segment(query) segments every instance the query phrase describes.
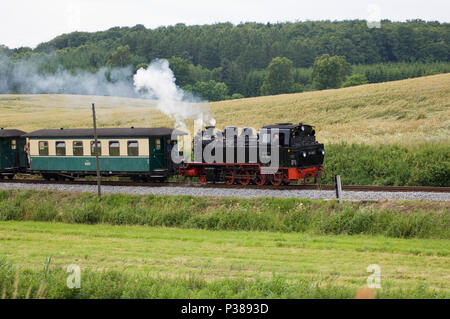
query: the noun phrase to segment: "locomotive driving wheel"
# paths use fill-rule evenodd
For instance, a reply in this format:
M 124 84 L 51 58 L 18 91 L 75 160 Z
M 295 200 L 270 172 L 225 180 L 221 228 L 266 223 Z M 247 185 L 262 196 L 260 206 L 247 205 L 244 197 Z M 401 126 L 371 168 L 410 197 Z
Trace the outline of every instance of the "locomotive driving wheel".
M 206 184 L 207 182 L 206 176 L 200 176 L 199 179 L 201 184 Z
M 224 180 L 226 185 L 232 185 L 234 183 L 235 179 L 235 175 L 233 170 L 226 170 L 224 173 Z
M 254 181 L 257 186 L 263 186 L 266 182 L 266 175 L 264 174 L 256 173 L 256 175 Z
M 283 182 L 285 185 L 289 185 L 291 182 L 291 180 L 290 180 L 288 175 L 286 173 L 284 174 L 283 175 Z
M 240 174 L 239 183 L 244 186 L 245 186 L 249 185 L 250 181 L 250 173 L 247 171 L 245 171 L 241 170 L 239 176 Z
M 283 180 L 283 174 L 281 173 L 276 173 L 278 174 L 273 174 L 271 180 L 271 184 L 274 186 L 280 186 L 282 184 Z

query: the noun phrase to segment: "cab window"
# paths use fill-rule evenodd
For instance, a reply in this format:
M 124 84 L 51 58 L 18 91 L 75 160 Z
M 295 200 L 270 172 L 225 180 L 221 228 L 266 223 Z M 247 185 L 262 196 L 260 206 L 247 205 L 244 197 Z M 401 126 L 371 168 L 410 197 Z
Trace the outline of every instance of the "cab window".
M 96 152 L 95 143 L 94 141 L 91 141 L 90 146 L 91 144 L 91 156 L 96 156 Z M 99 141 L 97 141 L 98 155 L 101 156 L 101 142 Z
M 128 141 L 127 144 L 128 156 L 137 156 L 139 155 L 138 142 L 139 141 Z
M 161 150 L 161 139 L 159 138 L 155 140 L 155 149 L 157 150 Z
M 12 150 L 16 150 L 17 148 L 17 142 L 14 138 L 12 141 L 11 139 L 11 148 Z
M 55 143 L 56 149 L 56 155 L 59 156 L 65 156 L 66 154 L 66 143 L 63 141 L 58 141 Z
M 109 156 L 119 156 L 120 154 L 120 145 L 118 141 L 110 141 L 109 144 Z
M 48 151 L 48 142 L 46 141 L 39 141 L 38 146 L 39 144 L 39 155 L 42 156 L 48 156 L 49 152 Z
M 73 144 L 73 155 L 76 156 L 82 156 L 84 155 L 83 148 L 83 142 L 81 141 L 74 141 Z

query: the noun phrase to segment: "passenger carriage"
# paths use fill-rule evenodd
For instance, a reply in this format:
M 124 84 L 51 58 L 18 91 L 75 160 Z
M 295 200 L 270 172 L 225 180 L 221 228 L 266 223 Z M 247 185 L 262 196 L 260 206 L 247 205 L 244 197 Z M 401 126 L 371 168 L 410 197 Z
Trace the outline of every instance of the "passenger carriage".
M 98 150 L 100 171 L 102 176 L 127 176 L 133 179 L 142 181 L 157 180 L 161 181 L 172 175 L 175 171 L 171 157 L 170 151 L 178 136 L 185 133 L 168 128 L 132 128 L 101 128 L 97 129 Z M 96 150 L 93 129 L 43 129 L 23 135 L 29 139 L 30 151 L 30 171 L 34 173 L 41 173 L 45 179 L 71 179 L 96 174 Z
M 24 171 L 27 165 L 27 161 L 26 156 L 24 150 L 26 139 L 22 135 L 26 133 L 22 131 L 14 129 L 6 129 L 0 128 L 0 179 L 7 177 L 12 179 L 17 172 Z

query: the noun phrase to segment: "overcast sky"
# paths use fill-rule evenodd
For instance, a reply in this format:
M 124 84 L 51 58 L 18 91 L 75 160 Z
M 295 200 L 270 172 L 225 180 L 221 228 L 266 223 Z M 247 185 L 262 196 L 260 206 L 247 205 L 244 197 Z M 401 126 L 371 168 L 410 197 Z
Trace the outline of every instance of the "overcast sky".
M 10 0 L 1 0 L 0 9 L 0 43 L 13 48 L 23 46 L 35 47 L 39 43 L 50 40 L 60 34 L 75 31 L 94 31 L 105 30 L 114 26 L 133 26 L 141 23 L 149 29 L 178 23 L 193 24 L 208 24 L 218 22 L 231 22 L 235 24 L 249 21 L 264 22 L 283 22 L 288 21 L 362 19 L 368 20 L 386 19 L 401 21 L 418 18 L 429 21 L 450 22 L 450 1 L 446 0 L 312 0 L 305 1 L 285 0 L 185 0 L 181 1 L 168 0 Z

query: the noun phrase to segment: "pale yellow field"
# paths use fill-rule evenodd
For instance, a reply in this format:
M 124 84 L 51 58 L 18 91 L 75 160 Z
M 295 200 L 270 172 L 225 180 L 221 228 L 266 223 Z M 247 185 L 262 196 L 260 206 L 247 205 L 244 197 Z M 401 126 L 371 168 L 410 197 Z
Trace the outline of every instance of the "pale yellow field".
M 266 124 L 282 122 L 302 122 L 316 126 L 319 140 L 326 143 L 343 141 L 373 144 L 383 143 L 411 145 L 427 142 L 449 143 L 450 121 L 450 73 L 413 79 L 340 89 L 233 100 L 211 103 L 210 108 L 218 127 L 222 128 L 227 125 L 259 127 Z M 154 102 L 150 100 L 110 97 L 67 95 L 0 95 L 0 127 L 16 128 L 28 131 L 44 128 L 60 128 L 88 127 L 92 126 L 90 104 L 96 102 L 99 125 L 103 127 L 140 127 L 173 126 L 173 120 L 156 110 Z

